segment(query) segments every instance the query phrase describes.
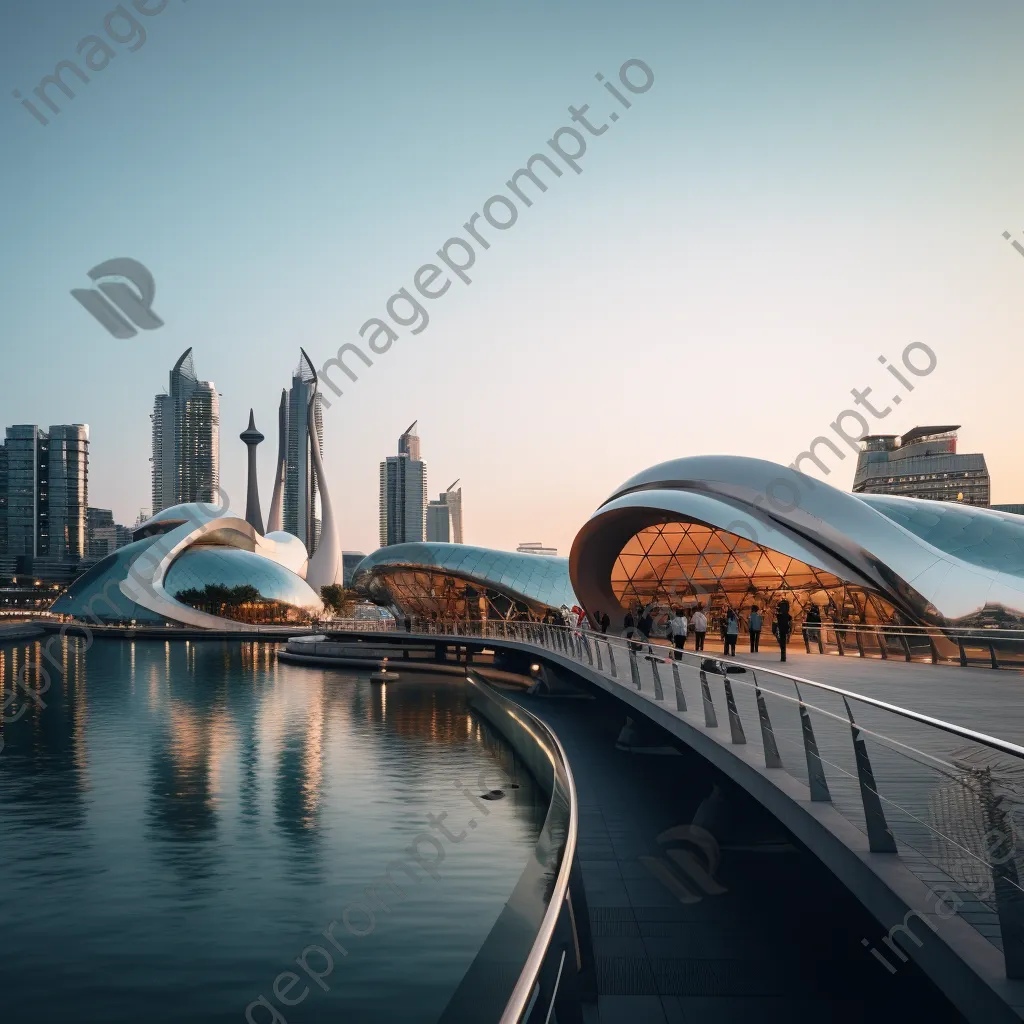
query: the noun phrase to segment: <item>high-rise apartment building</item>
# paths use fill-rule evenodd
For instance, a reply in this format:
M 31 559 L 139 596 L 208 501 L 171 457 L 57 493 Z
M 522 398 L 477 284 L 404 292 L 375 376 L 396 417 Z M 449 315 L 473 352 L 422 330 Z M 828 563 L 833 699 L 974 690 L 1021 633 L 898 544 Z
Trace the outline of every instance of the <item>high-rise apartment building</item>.
M 156 396 L 152 421 L 152 513 L 182 502 L 219 503 L 219 397 L 213 382 L 197 380 L 190 347 L 170 370 L 168 392 Z
M 452 532 L 451 511 L 442 494 L 439 499 L 429 501 L 426 512 L 426 541 L 431 542 L 451 543 L 452 538 Z
M 387 457 L 380 465 L 379 518 L 379 538 L 381 547 L 401 543 L 422 541 L 426 538 L 427 473 L 425 464 L 420 457 L 420 439 L 415 433 L 416 421 L 399 438 L 399 455 Z
M 87 511 L 87 543 L 88 555 L 90 559 L 101 559 L 116 550 L 118 541 L 117 528 L 111 510 L 94 508 L 90 507 Z
M 428 541 L 459 543 L 463 543 L 462 522 L 462 489 L 455 490 L 456 480 L 448 489 L 440 494 L 438 499 L 429 501 L 426 514 L 426 536 Z
M 323 417 L 321 397 L 314 368 L 304 353 L 293 375 L 287 401 L 286 444 L 286 463 L 283 502 L 283 529 L 303 541 L 309 554 L 313 554 L 319 541 L 321 524 L 317 509 L 318 490 L 310 448 L 309 424 L 311 415 L 320 441 L 319 450 L 322 458 Z
M 904 435 L 869 435 L 862 438 L 852 491 L 859 493 L 900 495 L 924 499 L 947 501 L 987 507 L 990 501 L 990 479 L 984 455 L 979 453 L 957 454 L 957 425 L 917 426 Z
M 0 460 L 1 525 L 3 553 L 16 558 L 41 558 L 61 562 L 74 562 L 87 557 L 89 427 L 83 424 L 53 425 L 46 432 L 37 425 L 8 426 Z

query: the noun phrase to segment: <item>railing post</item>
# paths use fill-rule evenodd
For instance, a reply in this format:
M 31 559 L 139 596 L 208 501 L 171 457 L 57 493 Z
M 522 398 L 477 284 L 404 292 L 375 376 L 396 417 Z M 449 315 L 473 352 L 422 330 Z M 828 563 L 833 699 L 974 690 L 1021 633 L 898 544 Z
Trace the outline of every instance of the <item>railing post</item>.
M 756 700 L 764 750 L 766 768 L 782 768 L 783 766 L 764 698 L 756 679 L 756 674 L 752 672 L 754 680 Z
M 794 680 L 794 685 L 797 695 L 802 734 L 805 750 L 808 773 L 808 778 L 812 801 L 819 802 L 830 802 L 831 798 L 808 711 L 802 699 L 798 686 Z
M 705 726 L 709 728 L 713 728 L 718 726 L 717 717 L 711 695 L 710 689 L 705 670 L 701 668 L 699 673 L 700 677 L 703 704 L 705 716 Z
M 727 666 L 723 665 L 723 679 L 730 725 L 731 739 L 733 744 L 746 744 L 745 735 L 738 712 L 731 683 L 728 677 Z
M 927 634 L 931 653 L 931 664 L 938 664 L 939 654 L 938 649 L 931 634 Z
M 675 693 L 677 710 L 683 712 L 687 712 L 687 707 L 682 687 L 679 667 L 677 662 L 673 660 L 672 666 L 674 689 Z
M 1008 979 L 1024 980 L 1024 899 L 1014 857 L 1014 828 L 1003 807 L 1004 798 L 995 794 L 992 781 L 991 768 L 972 772 L 979 785 L 979 796 L 987 829 L 986 836 L 997 835 L 1001 838 L 1000 851 L 1006 850 L 1011 854 L 1007 857 L 1000 852 L 999 862 L 991 865 L 995 894 L 995 900 L 1003 947 L 1005 971 Z M 996 850 L 986 850 L 986 855 L 996 859 Z
M 596 654 L 598 671 L 604 672 L 599 640 L 595 640 L 594 647 Z
M 617 675 L 614 657 L 613 648 L 609 640 L 607 643 L 609 659 L 610 673 L 613 678 L 617 678 Z
M 991 669 L 999 669 L 1000 665 L 997 657 L 995 648 L 993 644 L 989 643 L 989 647 L 991 663 Z
M 650 659 L 654 683 L 654 694 L 655 700 L 659 701 L 664 700 L 664 693 L 661 681 L 656 658 L 653 655 Z
M 960 667 L 967 667 L 968 663 L 965 647 L 962 638 L 958 636 L 957 638 L 957 642 L 959 650 Z
M 843 697 L 850 723 L 859 783 L 871 852 L 897 853 L 896 843 L 885 817 L 865 743 L 856 724 L 848 701 Z
M 636 655 L 634 650 L 630 647 L 629 656 L 630 668 L 632 681 L 638 691 L 642 690 L 638 667 L 636 659 Z
M 899 634 L 900 640 L 905 652 L 905 662 L 912 662 L 912 653 L 907 639 L 905 633 L 901 632 Z
M 834 627 L 834 631 L 836 638 L 836 643 L 838 650 L 839 656 L 845 656 L 845 644 L 841 634 L 841 631 L 837 624 Z
M 585 649 L 589 665 L 592 667 L 594 666 L 594 659 L 590 644 L 589 638 L 585 635 L 581 635 L 581 640 Z

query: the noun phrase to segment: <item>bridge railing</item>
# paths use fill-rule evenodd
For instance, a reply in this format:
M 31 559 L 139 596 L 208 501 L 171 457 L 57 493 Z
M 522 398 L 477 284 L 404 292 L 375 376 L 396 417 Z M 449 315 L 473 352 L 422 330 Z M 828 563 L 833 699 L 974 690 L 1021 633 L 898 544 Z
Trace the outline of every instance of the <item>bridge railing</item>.
M 781 671 L 701 652 L 676 651 L 664 643 L 538 623 L 492 621 L 431 624 L 433 633 L 524 643 L 599 673 L 616 687 L 631 691 L 730 744 L 754 749 L 768 770 L 783 770 L 807 786 L 812 801 L 830 803 L 866 836 L 871 852 L 896 854 L 933 892 L 937 917 L 960 916 L 1003 952 L 1007 977 L 1024 980 L 1024 858 L 1016 840 L 1024 819 L 1024 746 L 868 696 Z M 906 959 L 890 942 L 889 958 Z

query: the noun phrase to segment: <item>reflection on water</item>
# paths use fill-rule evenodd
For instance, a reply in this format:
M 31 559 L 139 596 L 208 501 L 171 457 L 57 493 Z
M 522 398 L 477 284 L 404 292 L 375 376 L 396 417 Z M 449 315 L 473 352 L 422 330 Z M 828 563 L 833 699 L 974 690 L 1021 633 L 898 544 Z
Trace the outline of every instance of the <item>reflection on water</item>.
M 72 638 L 0 648 L 0 697 L 7 703 L 0 764 L 0 858 L 5 870 L 0 893 L 0 974 L 7 1021 L 241 1021 L 253 999 L 273 996 L 273 982 L 333 919 L 442 811 L 456 835 L 474 814 L 453 783 L 475 790 L 481 770 L 499 762 L 522 783 L 457 845 L 449 844 L 437 880 L 409 886 L 408 899 L 381 916 L 374 934 L 352 941 L 328 993 L 313 985 L 306 1001 L 284 1015 L 287 1021 L 355 1020 L 432 1021 L 439 1015 L 519 877 L 543 821 L 544 803 L 498 739 L 469 714 L 461 682 L 414 675 L 386 686 L 337 672 L 278 664 L 272 645 L 258 643 L 97 641 L 91 649 Z

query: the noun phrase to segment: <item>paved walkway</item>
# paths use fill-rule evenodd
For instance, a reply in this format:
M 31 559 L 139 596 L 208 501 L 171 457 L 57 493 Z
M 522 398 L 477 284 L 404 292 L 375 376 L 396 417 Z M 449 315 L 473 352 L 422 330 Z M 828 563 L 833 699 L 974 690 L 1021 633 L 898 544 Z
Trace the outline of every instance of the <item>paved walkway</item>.
M 725 783 L 700 757 L 647 755 L 616 750 L 615 742 L 624 719 L 621 705 L 603 695 L 593 701 L 517 697 L 552 727 L 564 745 L 574 772 L 581 806 L 580 858 L 595 948 L 599 1002 L 589 1019 L 604 1024 L 731 1024 L 735 1022 L 839 1022 L 923 1020 L 953 1022 L 962 1019 L 912 963 L 902 964 L 894 976 L 873 958 L 861 939 L 875 946 L 881 937 L 879 926 L 821 864 L 806 852 L 762 841 L 775 825 L 740 791 L 730 794 L 730 823 L 705 822 L 721 844 L 721 862 L 703 886 L 666 859 L 671 844 L 658 841 L 664 830 L 689 823 L 714 782 Z M 653 726 L 652 743 L 668 743 L 668 736 Z

